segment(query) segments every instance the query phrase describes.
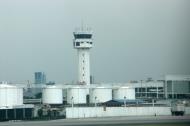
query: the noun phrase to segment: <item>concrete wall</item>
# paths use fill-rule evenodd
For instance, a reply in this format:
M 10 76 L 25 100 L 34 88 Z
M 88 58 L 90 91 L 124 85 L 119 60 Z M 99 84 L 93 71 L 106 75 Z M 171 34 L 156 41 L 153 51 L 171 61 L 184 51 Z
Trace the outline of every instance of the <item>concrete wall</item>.
M 186 107 L 185 110 L 185 115 L 190 115 L 190 107 Z
M 171 115 L 171 111 L 170 107 L 104 107 L 73 107 L 74 108 L 70 107 L 66 108 L 66 118 L 80 118 L 97 117 L 103 117 L 120 116 L 134 116 L 151 115 Z

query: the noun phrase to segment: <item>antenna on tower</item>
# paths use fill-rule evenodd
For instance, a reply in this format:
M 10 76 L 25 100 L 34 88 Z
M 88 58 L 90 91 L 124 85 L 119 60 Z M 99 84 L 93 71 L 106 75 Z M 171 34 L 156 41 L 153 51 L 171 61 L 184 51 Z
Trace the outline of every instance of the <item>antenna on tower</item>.
M 82 19 L 81 26 L 81 30 L 83 31 L 84 30 L 84 26 L 83 21 Z

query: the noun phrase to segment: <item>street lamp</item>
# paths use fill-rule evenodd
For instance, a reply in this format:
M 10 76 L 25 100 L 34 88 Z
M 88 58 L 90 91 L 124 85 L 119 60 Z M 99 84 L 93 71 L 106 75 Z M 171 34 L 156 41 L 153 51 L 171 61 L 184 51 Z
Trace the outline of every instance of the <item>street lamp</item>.
M 74 107 L 73 109 L 74 105 L 74 102 L 73 101 L 74 97 L 72 95 L 71 99 L 72 109 L 72 119 L 74 116 Z
M 72 107 L 73 109 L 74 104 L 73 99 L 74 97 L 72 95 L 71 99 Z
M 126 96 L 124 96 L 124 105 L 126 108 Z
M 142 92 L 143 94 L 142 89 L 142 81 L 141 79 L 141 83 L 140 94 L 140 98 L 142 98 Z
M 97 105 L 96 101 L 97 97 L 95 95 L 94 99 L 95 97 L 95 108 Z

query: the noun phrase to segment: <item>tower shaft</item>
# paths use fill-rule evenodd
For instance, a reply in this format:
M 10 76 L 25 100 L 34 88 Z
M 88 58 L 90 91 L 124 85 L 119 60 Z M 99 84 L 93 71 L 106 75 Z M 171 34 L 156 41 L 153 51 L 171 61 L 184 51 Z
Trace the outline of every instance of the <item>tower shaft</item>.
M 78 49 L 78 73 L 79 71 L 78 75 L 78 79 L 79 83 L 89 85 L 90 83 L 90 54 L 89 49 Z

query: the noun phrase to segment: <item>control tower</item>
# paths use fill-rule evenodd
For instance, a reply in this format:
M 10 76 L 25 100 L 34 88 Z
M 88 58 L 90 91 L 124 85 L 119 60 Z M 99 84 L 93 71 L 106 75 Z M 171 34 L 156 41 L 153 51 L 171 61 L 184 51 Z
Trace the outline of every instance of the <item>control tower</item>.
M 90 49 L 91 49 L 93 45 L 92 38 L 92 30 L 88 28 L 79 28 L 81 29 L 76 29 L 74 33 L 73 32 L 74 36 L 73 45 L 76 50 L 77 48 L 78 54 L 78 82 L 79 84 L 90 85 Z

